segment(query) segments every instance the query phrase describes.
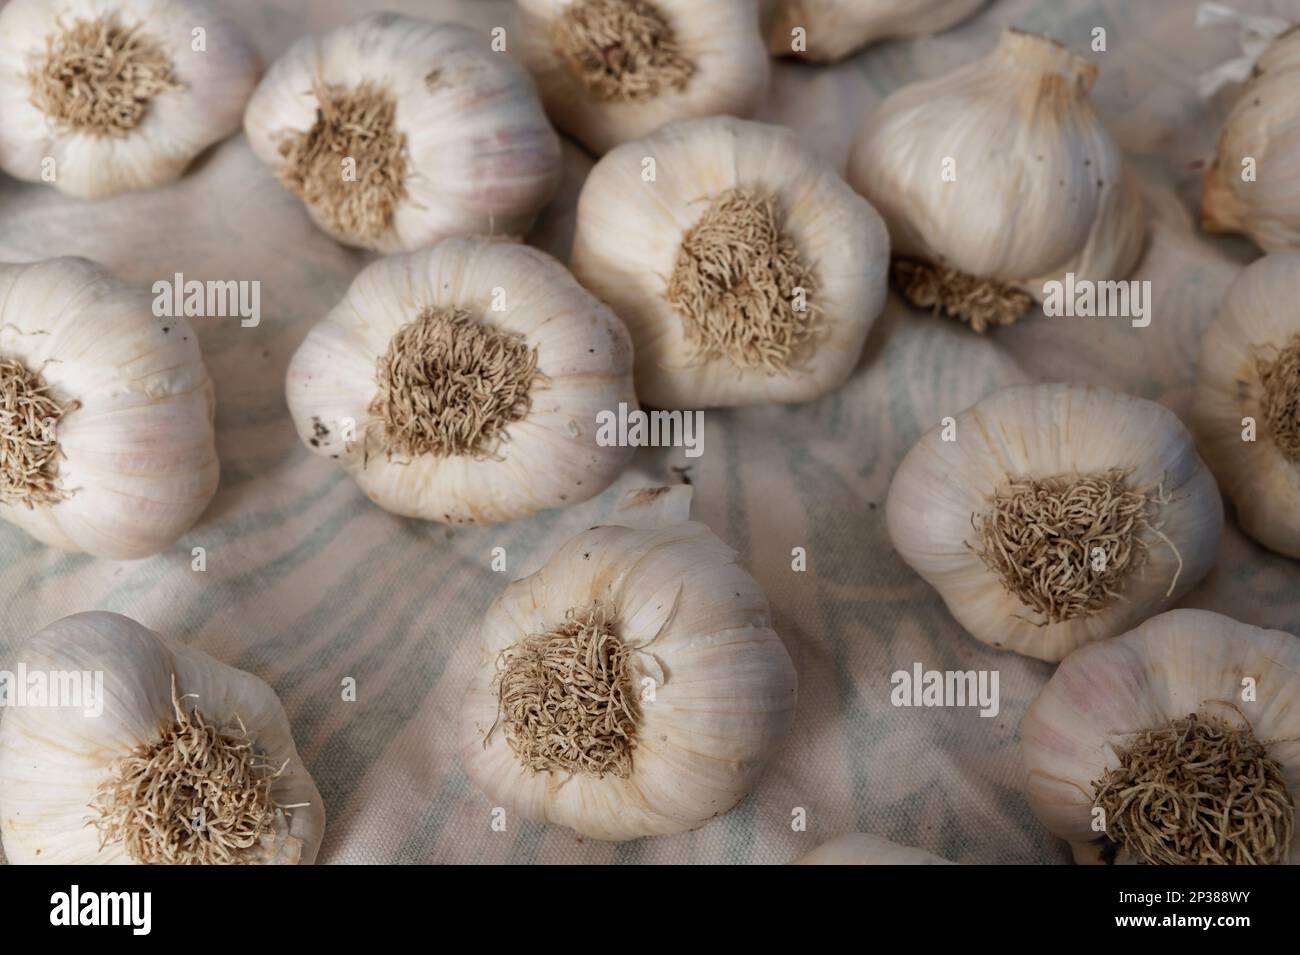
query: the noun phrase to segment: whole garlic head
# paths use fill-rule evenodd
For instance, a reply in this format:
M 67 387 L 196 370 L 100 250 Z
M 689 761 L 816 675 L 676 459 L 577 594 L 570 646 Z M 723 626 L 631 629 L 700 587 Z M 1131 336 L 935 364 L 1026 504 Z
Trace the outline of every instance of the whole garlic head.
M 1175 610 L 1155 617 L 1113 641 L 1087 646 L 1065 659 L 1028 711 L 1019 729 L 1027 773 L 1025 797 L 1046 828 L 1069 843 L 1078 863 L 1235 864 L 1300 863 L 1300 835 L 1295 828 L 1295 808 L 1300 786 L 1300 641 L 1290 634 L 1257 628 L 1205 610 Z
M 450 523 L 492 523 L 587 499 L 603 491 L 621 472 L 633 449 L 598 444 L 596 416 L 601 410 L 635 409 L 631 349 L 624 326 L 548 255 L 524 245 L 478 237 L 447 239 L 428 250 L 381 259 L 359 273 L 342 302 L 311 331 L 290 362 L 286 388 L 289 407 L 301 439 L 313 453 L 338 460 L 376 504 L 397 514 Z
M 100 198 L 135 189 L 156 187 L 175 181 L 202 150 L 238 130 L 242 111 L 260 73 L 260 58 L 243 32 L 213 3 L 189 0 L 10 0 L 0 13 L 0 168 L 23 181 L 49 182 L 63 192 L 82 198 Z
M 759 31 L 757 0 L 545 0 L 518 0 L 520 56 L 537 80 L 546 109 L 558 127 L 599 155 L 626 141 L 646 136 L 668 121 L 724 114 L 751 116 L 762 104 L 769 78 L 769 62 Z
M 1223 521 L 1219 491 L 1179 419 L 1162 405 L 1100 388 L 1062 383 L 1003 388 L 921 438 L 903 459 L 891 483 L 886 505 L 888 535 L 900 556 L 937 590 L 955 619 L 980 641 L 1043 660 L 1057 661 L 1085 642 L 1114 636 L 1175 602 L 1209 571 L 1217 552 Z
M 873 207 L 852 192 L 832 168 L 805 149 L 789 129 L 726 117 L 672 123 L 645 139 L 620 146 L 597 163 L 580 194 L 571 263 L 575 276 L 624 320 L 635 344 L 637 393 L 646 404 L 661 408 L 725 406 L 812 400 L 843 384 L 856 364 L 868 331 L 883 307 L 887 290 L 888 236 Z
M 1276 38 L 1257 62 L 1221 132 L 1214 161 L 1203 180 L 1202 223 L 1206 231 L 1244 233 L 1264 250 L 1300 249 L 1300 193 L 1295 184 L 1295 168 L 1300 162 L 1300 99 L 1295 92 L 1300 80 L 1300 24 Z
M 254 151 L 303 202 L 316 225 L 341 242 L 384 252 L 418 249 L 451 235 L 478 233 L 522 235 L 554 193 L 561 172 L 559 141 L 546 119 L 532 81 L 507 53 L 494 51 L 488 37 L 458 24 L 436 23 L 391 13 L 376 13 L 321 36 L 300 38 L 270 69 L 249 103 L 243 125 Z
M 835 62 L 868 45 L 884 40 L 910 37 L 940 32 L 969 17 L 985 4 L 986 0 L 775 0 L 774 10 L 768 21 L 768 49 L 775 56 L 794 55 L 816 62 Z M 800 28 L 805 32 L 800 35 L 802 49 L 794 48 L 795 30 Z
M 792 863 L 798 865 L 952 865 L 950 861 L 925 850 L 896 843 L 878 836 L 865 833 L 854 832 L 844 834 L 825 843 Z
M 938 309 L 969 323 L 977 331 L 1016 320 L 1045 295 L 1044 284 L 1072 273 L 1082 281 L 1119 280 L 1133 270 L 1145 246 L 1145 211 L 1135 183 L 1125 169 L 1120 152 L 1088 100 L 1098 69 L 1051 39 L 1010 30 L 987 57 L 944 76 L 903 87 L 887 97 L 858 133 L 849 162 L 849 182 L 879 210 L 889 227 L 896 263 L 895 276 L 906 298 L 917 307 Z
M 1268 548 L 1292 557 L 1300 557 L 1300 367 L 1300 252 L 1279 252 L 1268 255 L 1244 269 L 1230 287 L 1218 316 L 1207 328 L 1202 338 L 1193 421 L 1200 449 L 1227 495 L 1233 500 L 1242 530 Z
M 797 677 L 784 645 L 770 627 L 767 600 L 752 577 L 735 563 L 735 554 L 701 524 L 688 522 L 657 530 L 610 526 L 592 528 L 569 541 L 536 573 L 509 586 L 488 611 L 483 623 L 481 663 L 464 700 L 460 736 L 462 761 L 472 781 L 496 804 L 535 820 L 567 826 L 590 838 L 616 841 L 696 829 L 733 807 L 747 794 L 793 720 Z
M 8 861 L 19 864 L 309 864 L 314 862 L 324 829 L 324 804 L 294 745 L 286 715 L 274 691 L 258 677 L 222 664 L 204 653 L 153 632 L 125 616 L 92 611 L 62 618 L 35 635 L 18 654 L 29 681 L 39 678 L 73 697 L 9 705 L 0 724 L 0 834 Z
M 103 268 L 84 259 L 62 258 L 27 265 L 0 264 L 0 435 L 6 452 L 0 460 L 0 516 L 48 545 L 110 558 L 133 559 L 155 554 L 174 543 L 200 516 L 216 491 L 219 469 L 213 433 L 215 398 L 194 331 L 185 318 L 155 319 L 148 293 L 127 288 Z

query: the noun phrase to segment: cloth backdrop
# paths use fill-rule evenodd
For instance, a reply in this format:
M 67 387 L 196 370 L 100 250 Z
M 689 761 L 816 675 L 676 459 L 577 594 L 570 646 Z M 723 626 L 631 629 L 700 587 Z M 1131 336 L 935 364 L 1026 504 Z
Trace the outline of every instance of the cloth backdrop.
M 1154 282 L 1154 320 L 1139 330 L 1123 320 L 1034 317 L 987 337 L 908 308 L 892 295 L 848 384 L 813 404 L 706 412 L 704 456 L 687 460 L 680 449 L 644 449 L 615 487 L 589 503 L 501 526 L 470 530 L 395 518 L 370 503 L 343 472 L 299 446 L 282 394 L 287 361 L 310 327 L 338 300 L 369 255 L 344 248 L 313 227 L 300 204 L 252 154 L 242 133 L 210 149 L 176 185 L 89 204 L 0 175 L 0 261 L 25 261 L 70 254 L 98 260 L 141 288 L 181 271 L 187 278 L 262 281 L 262 322 L 246 329 L 235 319 L 195 319 L 218 398 L 219 492 L 197 526 L 165 554 L 133 563 L 60 553 L 0 525 L 0 668 L 12 665 L 25 638 L 60 616 L 93 608 L 121 612 L 269 681 L 284 702 L 298 746 L 324 798 L 328 820 L 319 860 L 326 863 L 454 862 L 785 863 L 842 832 L 865 830 L 966 863 L 1065 863 L 1069 852 L 1034 819 L 1021 795 L 1020 719 L 1054 667 L 983 646 L 957 627 L 934 592 L 895 556 L 885 532 L 883 501 L 898 460 L 923 432 L 1003 385 L 1037 379 L 1094 382 L 1164 403 L 1187 417 L 1200 335 L 1236 272 L 1259 253 L 1244 240 L 1202 237 L 1196 228 L 1201 164 L 1211 153 L 1233 90 L 1203 103 L 1195 79 L 1239 52 L 1234 28 L 1196 29 L 1194 0 L 996 0 L 977 17 L 941 36 L 878 46 L 830 69 L 780 62 L 762 119 L 795 127 L 804 141 L 843 170 L 854 131 L 882 97 L 902 84 L 940 74 L 984 55 L 1005 25 L 1049 33 L 1100 64 L 1093 101 L 1144 180 L 1153 225 L 1150 247 L 1136 277 Z M 477 659 L 476 624 L 509 579 L 531 572 L 568 537 L 609 518 L 627 488 L 680 481 L 683 466 L 695 488 L 694 514 L 733 547 L 764 588 L 800 678 L 794 729 L 754 791 L 740 806 L 694 833 L 608 845 L 512 817 L 505 832 L 491 831 L 491 803 L 471 785 L 457 759 L 456 730 L 461 696 Z M 1259 626 L 1300 632 L 1300 566 L 1248 542 L 1230 518 L 1217 566 L 1182 604 L 1215 610 Z M 489 27 L 507 23 L 511 5 L 500 0 L 224 0 L 270 62 L 302 33 L 323 31 L 381 7 Z M 1002 711 L 991 720 L 970 709 L 894 708 L 888 676 L 919 661 L 928 669 L 998 669 Z M 592 161 L 570 143 L 565 186 L 532 237 L 539 246 L 566 257 L 576 194 Z M 1300 21 L 1300 0 L 1258 0 L 1242 8 Z M 1087 53 L 1097 26 L 1107 28 L 1109 52 Z M 791 549 L 807 548 L 808 572 L 791 571 Z M 190 570 L 193 546 L 207 548 L 207 572 Z M 496 546 L 507 548 L 509 573 L 490 569 Z M 357 680 L 357 702 L 340 700 L 344 677 Z M 797 806 L 807 811 L 807 831 L 790 826 Z

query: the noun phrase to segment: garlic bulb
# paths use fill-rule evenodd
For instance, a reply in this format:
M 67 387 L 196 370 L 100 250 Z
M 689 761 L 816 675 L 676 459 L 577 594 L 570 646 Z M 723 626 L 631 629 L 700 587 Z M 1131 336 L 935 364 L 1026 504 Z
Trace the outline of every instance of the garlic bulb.
M 898 844 L 877 836 L 856 832 L 842 835 L 825 843 L 792 863 L 799 865 L 952 865 L 950 861 L 922 849 Z
M 1070 843 L 1076 863 L 1232 864 L 1300 863 L 1300 836 L 1294 822 L 1300 782 L 1300 643 L 1289 633 L 1260 629 L 1205 610 L 1177 610 L 1159 615 L 1113 641 L 1085 647 L 1064 661 L 1026 713 L 1020 731 L 1027 772 L 1025 795 L 1033 811 L 1048 829 Z
M 643 140 L 620 146 L 597 163 L 581 192 L 570 265 L 579 281 L 612 307 L 629 328 L 635 346 L 637 391 L 643 402 L 656 407 L 703 407 L 811 400 L 839 386 L 854 369 L 869 329 L 882 309 L 887 291 L 888 238 L 879 216 L 830 167 L 805 149 L 788 129 L 723 117 L 673 123 Z
M 837 61 L 869 44 L 889 39 L 902 38 L 940 32 L 972 16 L 987 0 L 777 0 L 767 33 L 769 51 L 777 56 L 794 54 L 812 61 L 827 63 Z M 804 30 L 796 39 L 795 29 Z
M 259 678 L 216 661 L 207 654 L 157 634 L 126 617 L 103 611 L 66 616 L 40 631 L 22 649 L 0 731 L 0 834 L 8 861 L 20 864 L 192 863 L 309 864 L 314 861 L 324 828 L 323 802 L 295 749 L 287 719 L 275 692 Z
M 378 12 L 322 36 L 301 38 L 271 67 L 249 103 L 243 124 L 253 150 L 303 202 L 316 225 L 341 242 L 385 252 L 422 248 L 446 236 L 476 232 L 523 235 L 556 189 L 561 171 L 559 141 L 546 119 L 531 79 L 507 54 L 494 51 L 488 38 L 467 27 Z
M 1220 134 L 1215 160 L 1205 175 L 1202 200 L 1202 224 L 1208 232 L 1243 232 L 1264 250 L 1300 248 L 1300 192 L 1295 185 L 1295 170 L 1300 161 L 1300 100 L 1294 93 L 1300 81 L 1300 24 L 1275 39 L 1256 64 Z
M 607 308 L 584 291 L 555 259 L 527 246 L 484 238 L 453 238 L 424 251 L 380 259 L 359 273 L 343 300 L 309 334 L 290 362 L 286 387 L 289 406 L 301 439 L 316 454 L 337 459 L 375 503 L 397 514 L 450 523 L 499 522 L 587 499 L 603 491 L 619 475 L 633 449 L 598 444 L 596 416 L 599 411 L 637 407 L 632 384 L 632 355 L 625 328 Z
M 736 805 L 754 785 L 766 761 L 792 724 L 797 676 L 783 644 L 771 628 L 766 598 L 753 578 L 735 563 L 735 554 L 702 525 L 688 521 L 656 530 L 602 525 L 569 540 L 538 572 L 509 586 L 487 612 L 483 624 L 481 662 L 464 701 L 459 744 L 466 772 L 495 805 L 532 819 L 566 826 L 594 839 L 621 840 L 698 828 Z
M 1269 254 L 1243 270 L 1228 291 L 1218 317 L 1207 328 L 1202 338 L 1193 423 L 1201 450 L 1225 492 L 1235 502 L 1239 523 L 1247 534 L 1269 548 L 1292 557 L 1300 557 L 1300 371 L 1300 257 L 1300 251 Z
M 891 483 L 886 506 L 888 532 L 898 554 L 937 590 L 956 620 L 981 642 L 1054 662 L 1085 642 L 1117 635 L 1177 600 L 1208 572 L 1215 558 L 1222 530 L 1222 507 L 1218 489 L 1177 416 L 1159 404 L 1100 388 L 1061 383 L 1003 388 L 922 437 L 903 459 Z
M 82 198 L 99 198 L 176 181 L 200 151 L 238 130 L 243 108 L 257 80 L 261 62 L 246 35 L 214 4 L 191 0 L 12 0 L 0 10 L 0 165 L 19 180 L 50 183 L 63 192 Z
M 0 264 L 0 516 L 48 545 L 103 557 L 133 559 L 156 553 L 173 544 L 199 517 L 215 493 L 219 471 L 214 442 L 214 395 L 193 330 L 184 318 L 155 319 L 148 293 L 128 289 L 101 267 L 83 259 L 61 258 L 27 265 Z
M 537 80 L 547 111 L 558 127 L 599 155 L 626 141 L 644 137 L 671 120 L 724 114 L 750 116 L 763 104 L 771 67 L 759 31 L 757 0 L 555 0 L 518 0 L 521 42 L 518 53 Z
M 888 225 L 896 259 L 894 276 L 906 298 L 915 306 L 937 309 L 971 324 L 976 331 L 1013 322 L 1045 297 L 1044 284 L 1069 274 L 1088 281 L 1121 280 L 1135 267 L 1145 245 L 1145 213 L 1134 182 L 1125 169 L 1120 152 L 1088 101 L 1098 69 L 1050 39 L 1012 30 L 1004 33 L 995 50 L 983 59 L 936 79 L 905 86 L 888 97 L 859 131 L 849 162 L 849 182 L 878 209 Z

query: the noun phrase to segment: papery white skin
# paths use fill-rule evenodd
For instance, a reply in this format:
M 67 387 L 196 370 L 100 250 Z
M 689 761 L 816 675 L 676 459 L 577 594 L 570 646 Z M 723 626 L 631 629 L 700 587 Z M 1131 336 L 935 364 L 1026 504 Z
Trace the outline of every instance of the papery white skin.
M 197 154 L 239 129 L 242 113 L 261 70 L 260 57 L 245 34 L 216 3 L 187 0 L 11 0 L 0 12 L 0 165 L 7 174 L 30 182 L 45 181 L 45 159 L 54 159 L 53 187 L 79 198 L 102 198 L 131 190 L 157 187 L 177 180 Z M 115 11 L 123 28 L 142 24 L 142 33 L 158 43 L 174 66 L 176 78 L 184 88 L 163 93 L 151 100 L 140 124 L 120 139 L 62 129 L 33 104 L 28 73 L 45 59 L 47 38 L 79 19 L 92 20 Z M 204 29 L 206 50 L 194 51 L 194 29 Z
M 590 838 L 615 841 L 695 829 L 732 808 L 747 794 L 793 721 L 797 676 L 783 643 L 771 628 L 766 598 L 753 578 L 735 563 L 735 554 L 700 523 L 683 523 L 660 530 L 635 530 L 618 526 L 595 527 L 566 543 L 536 574 L 511 584 L 489 609 L 482 626 L 480 664 L 464 701 L 460 733 L 461 759 L 472 781 L 495 804 L 534 820 L 567 826 Z M 498 721 L 498 699 L 493 684 L 500 654 L 529 634 L 547 632 L 562 624 L 569 608 L 586 609 L 598 600 L 612 610 L 616 635 L 624 644 L 644 648 L 630 656 L 631 683 L 641 702 L 630 778 L 554 772 L 528 773 L 510 747 Z M 643 699 L 643 678 L 653 681 L 654 701 Z
M 937 590 L 957 622 L 980 641 L 1042 660 L 1057 661 L 1085 642 L 1114 636 L 1173 604 L 1207 573 L 1215 560 L 1222 531 L 1222 505 L 1217 487 L 1178 417 L 1162 405 L 1101 388 L 1066 384 L 1015 385 L 995 392 L 955 418 L 956 440 L 943 440 L 943 426 L 927 432 L 905 456 L 892 480 L 885 509 L 890 540 L 901 557 Z M 1153 488 L 1159 484 L 1168 500 L 1155 512 L 1154 525 L 1177 547 L 1178 555 L 1160 537 L 1147 533 L 1148 558 L 1123 584 L 1122 599 L 1089 616 L 1038 626 L 1038 615 L 1007 590 L 979 556 L 972 517 L 985 513 L 991 495 L 1011 479 L 1038 479 L 1105 472 L 1115 468 L 1129 471 L 1130 488 Z
M 18 359 L 27 369 L 42 375 L 58 403 L 81 402 L 58 422 L 56 434 L 60 450 L 57 487 L 71 495 L 53 504 L 34 507 L 0 503 L 0 516 L 48 545 L 110 558 L 133 559 L 155 554 L 173 544 L 198 518 L 216 492 L 219 470 L 214 438 L 215 398 L 194 331 L 186 318 L 156 319 L 147 292 L 127 288 L 100 266 L 83 258 L 62 258 L 26 265 L 0 264 L 0 357 Z
M 1300 252 L 1277 252 L 1258 260 L 1242 271 L 1230 287 L 1216 319 L 1206 329 L 1202 337 L 1193 421 L 1200 449 L 1225 492 L 1234 503 L 1242 530 L 1266 547 L 1291 557 L 1300 557 L 1300 468 L 1280 452 L 1268 433 L 1262 402 L 1265 394 L 1256 362 L 1271 347 L 1281 351 L 1300 331 Z M 1243 440 L 1244 418 L 1253 418 L 1257 429 L 1255 441 Z
M 902 845 L 872 834 L 855 832 L 845 834 L 830 840 L 792 863 L 798 865 L 953 865 L 950 861 L 920 848 Z
M 626 403 L 631 411 L 637 407 L 632 382 L 632 353 L 626 330 L 610 310 L 587 293 L 557 261 L 530 246 L 481 238 L 447 239 L 428 250 L 381 259 L 359 273 L 343 300 L 311 331 L 290 362 L 286 387 L 288 404 L 301 439 L 314 454 L 337 459 L 373 501 L 396 514 L 451 523 L 491 523 L 589 499 L 617 478 L 633 451 L 630 447 L 597 445 L 597 414 Z M 385 455 L 382 423 L 368 410 L 378 391 L 376 369 L 394 334 L 427 307 L 464 307 L 484 324 L 518 334 L 538 350 L 538 371 L 549 380 L 533 383 L 531 412 L 508 427 L 496 457 Z M 346 441 L 340 422 L 355 421 L 355 440 Z M 504 290 L 504 311 L 491 309 L 497 288 Z M 368 453 L 362 437 L 373 418 L 374 430 Z M 329 432 L 318 435 L 318 420 Z
M 650 0 L 673 28 L 679 51 L 696 69 L 683 91 L 669 89 L 651 100 L 612 102 L 597 98 L 569 68 L 556 50 L 551 39 L 552 26 L 574 0 L 518 0 L 519 23 L 510 36 L 520 44 L 514 51 L 536 78 L 547 112 L 557 126 L 599 156 L 620 144 L 645 136 L 669 121 L 717 115 L 751 116 L 762 106 L 769 82 L 770 64 L 759 29 L 757 0 Z
M 248 860 L 263 864 L 312 864 L 324 830 L 324 803 L 296 750 L 284 710 L 272 688 L 253 675 L 218 662 L 205 653 L 162 636 L 119 614 L 92 611 L 62 618 L 39 632 L 18 651 L 17 657 L 29 670 L 103 673 L 103 711 L 89 716 L 83 707 L 6 707 L 0 720 L 0 835 L 8 862 L 19 864 L 133 864 L 120 841 L 100 847 L 100 833 L 89 822 L 98 815 L 90 806 L 100 783 L 111 776 L 111 765 L 140 746 L 156 742 L 162 730 L 173 722 L 172 679 L 174 673 L 178 693 L 197 695 L 181 702 L 187 712 L 197 707 L 209 724 L 224 728 L 243 724 L 259 752 L 273 765 L 288 764 L 270 789 L 273 800 L 281 806 L 309 803 L 280 817 L 275 835 Z
M 777 0 L 769 1 L 772 11 L 768 20 L 768 51 L 777 56 L 793 54 L 817 62 L 835 62 L 870 44 L 885 40 L 940 32 L 969 17 L 985 4 L 986 0 Z M 792 51 L 794 28 L 804 28 L 805 51 Z
M 1065 659 L 1026 713 L 1019 730 L 1027 772 L 1025 794 L 1032 811 L 1051 832 L 1070 843 L 1076 863 L 1104 863 L 1102 838 L 1092 828 L 1093 782 L 1121 764 L 1117 752 L 1135 733 L 1162 728 L 1193 713 L 1216 715 L 1236 726 L 1241 718 L 1226 703 L 1233 703 L 1249 721 L 1256 737 L 1281 766 L 1288 789 L 1300 803 L 1300 677 L 1300 641 L 1288 633 L 1257 628 L 1206 610 L 1174 610 L 1155 617 L 1116 639 L 1085 647 Z M 1291 844 L 1289 864 L 1300 864 L 1300 834 L 1298 830 Z M 1256 701 L 1242 700 L 1245 679 L 1254 681 Z M 1121 851 L 1118 862 L 1134 862 L 1129 852 Z
M 407 140 L 406 198 L 397 206 L 388 230 L 374 240 L 335 230 L 310 204 L 307 210 L 318 226 L 339 241 L 384 252 L 418 249 L 447 236 L 472 233 L 523 235 L 556 190 L 561 172 L 560 143 L 544 114 L 533 81 L 510 56 L 493 51 L 488 36 L 458 24 L 438 23 L 391 13 L 375 13 L 324 35 L 303 37 L 272 65 L 248 105 L 243 126 L 255 154 L 275 170 L 283 164 L 278 146 L 290 136 L 310 130 L 317 119 L 316 83 L 352 89 L 367 81 L 385 85 L 396 104 L 395 124 Z
M 689 408 L 808 401 L 842 385 L 856 365 L 868 331 L 883 308 L 887 290 L 889 241 L 882 219 L 827 164 L 804 148 L 788 128 L 724 117 L 673 123 L 643 140 L 622 145 L 597 163 L 580 194 L 571 263 L 575 276 L 626 322 L 636 348 L 637 394 L 650 407 Z M 782 374 L 736 367 L 726 356 L 701 364 L 686 340 L 682 317 L 665 297 L 681 241 L 715 196 L 733 187 L 754 188 L 775 195 L 783 227 L 821 283 L 808 302 L 821 306 L 824 333 L 803 365 Z M 648 156 L 656 161 L 656 181 L 642 181 L 642 160 Z
M 849 160 L 849 182 L 878 209 L 888 225 L 895 253 L 1019 287 L 1041 302 L 1045 283 L 1072 271 L 1079 280 L 1118 280 L 1131 273 L 1145 246 L 1145 209 L 1120 153 L 1088 99 L 1098 69 L 1049 39 L 1007 30 L 989 56 L 936 79 L 910 84 L 893 93 L 864 121 Z M 945 181 L 942 175 L 947 159 L 955 160 L 955 181 Z
M 1215 161 L 1205 177 L 1202 207 L 1204 228 L 1213 232 L 1243 232 L 1265 251 L 1300 248 L 1300 99 L 1295 92 L 1300 83 L 1300 27 L 1296 27 L 1276 39 L 1257 62 L 1251 79 L 1243 88 L 1220 134 Z M 1254 159 L 1255 181 L 1243 180 L 1243 159 Z

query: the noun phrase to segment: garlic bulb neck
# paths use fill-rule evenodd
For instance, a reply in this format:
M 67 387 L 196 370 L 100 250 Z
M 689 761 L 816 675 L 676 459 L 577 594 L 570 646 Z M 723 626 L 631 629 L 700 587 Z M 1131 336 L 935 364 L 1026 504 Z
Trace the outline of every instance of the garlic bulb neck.
M 1284 457 L 1293 464 L 1300 465 L 1300 334 L 1293 336 L 1287 346 L 1270 357 L 1262 357 L 1257 360 L 1256 366 L 1263 389 L 1261 404 L 1267 434 Z
M 530 348 L 523 337 L 479 323 L 468 311 L 458 307 L 426 307 L 417 318 L 397 331 L 379 362 L 377 377 L 379 390 L 370 407 L 383 431 L 387 454 L 490 457 L 509 424 L 523 419 L 531 408 L 530 390 L 538 377 L 536 348 Z
M 891 262 L 891 277 L 904 298 L 914 306 L 938 312 L 965 322 L 977 333 L 983 333 L 991 327 L 1012 324 L 1032 308 L 1033 300 L 1029 294 L 1005 282 L 973 276 L 945 266 L 899 256 Z
M 552 24 L 552 41 L 565 66 L 596 98 L 608 102 L 642 102 L 654 99 L 665 93 L 684 91 L 695 71 L 694 64 L 683 54 L 671 22 L 661 8 L 649 0 L 575 0 Z
M 315 123 L 306 131 L 294 133 L 280 143 L 279 150 L 284 162 L 278 171 L 283 184 L 319 212 L 332 229 L 369 241 L 377 239 L 390 229 L 396 209 L 407 196 L 407 140 L 396 124 L 396 101 L 384 87 L 367 81 L 351 88 L 318 84 L 312 90 L 318 105 Z M 348 159 L 356 163 L 354 175 L 346 179 L 339 173 Z
M 1147 547 L 1142 535 L 1149 530 L 1156 496 L 1130 487 L 1126 472 L 1114 469 L 1105 473 L 1013 481 L 994 492 L 987 511 L 972 520 L 977 536 L 975 548 L 987 567 L 1000 578 L 1003 587 L 1050 624 L 1086 617 L 1105 609 L 1121 596 L 1126 581 L 1146 561 Z
M 29 370 L 17 359 L 0 360 L 0 502 L 31 508 L 53 504 L 71 495 L 58 484 L 61 450 L 53 432 L 60 419 L 80 405 L 75 401 L 65 405 L 51 397 L 48 385 L 40 374 Z
M 91 135 L 97 138 L 126 137 L 142 122 L 152 100 L 160 94 L 185 88 L 176 78 L 175 67 L 161 44 L 138 26 L 124 27 L 115 13 L 107 13 L 93 20 L 79 18 L 46 37 L 45 58 L 27 75 L 32 91 L 32 103 L 62 129 Z
M 716 196 L 681 241 L 666 292 L 667 300 L 681 316 L 685 338 L 700 364 L 724 358 L 739 369 L 763 369 L 772 374 L 790 372 L 805 361 L 820 332 L 822 309 L 814 304 L 818 283 L 813 269 L 804 261 L 792 237 L 783 230 L 775 197 L 752 188 L 732 188 Z
M 1040 97 L 1067 96 L 1083 99 L 1090 93 L 1098 73 L 1097 66 L 1075 54 L 1067 47 L 1051 37 L 1008 28 L 1001 36 L 991 58 L 1009 72 L 1023 74 L 1029 84 L 1018 91 Z
M 611 775 L 624 780 L 631 775 L 638 720 L 629 665 L 632 649 L 615 636 L 615 622 L 606 606 L 597 603 L 585 609 L 569 609 L 564 624 L 549 632 L 529 635 L 502 653 L 496 683 L 500 718 L 508 743 L 521 764 L 531 772 L 579 772 L 598 779 Z
M 182 707 L 172 675 L 173 722 L 164 728 L 156 741 L 138 746 L 132 753 L 116 761 L 97 789 L 93 806 L 100 814 L 92 821 L 100 833 L 101 845 L 120 841 L 132 859 L 141 864 L 230 864 L 245 861 L 242 857 L 274 833 L 278 817 L 286 807 L 276 806 L 271 794 L 272 785 L 285 769 L 268 764 L 243 726 L 221 729 L 208 723 L 196 706 L 188 712 Z
M 1281 864 L 1289 857 L 1296 808 L 1281 764 L 1271 757 L 1248 723 L 1234 727 L 1216 716 L 1192 713 L 1163 727 L 1142 732 L 1118 752 L 1120 764 L 1093 782 L 1093 805 L 1103 810 L 1111 860 L 1123 849 L 1147 864 Z

